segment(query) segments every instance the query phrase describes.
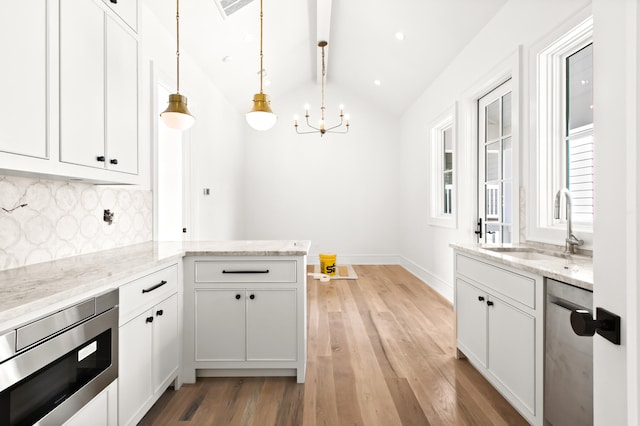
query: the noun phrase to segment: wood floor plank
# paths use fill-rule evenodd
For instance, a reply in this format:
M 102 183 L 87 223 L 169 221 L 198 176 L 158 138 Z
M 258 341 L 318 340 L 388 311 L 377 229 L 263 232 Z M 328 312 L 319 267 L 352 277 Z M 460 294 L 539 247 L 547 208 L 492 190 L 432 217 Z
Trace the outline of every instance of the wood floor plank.
M 383 426 L 412 425 L 527 425 L 518 413 L 478 372 L 468 361 L 455 359 L 455 316 L 450 302 L 399 265 L 353 265 L 359 278 L 355 280 L 335 280 L 325 283 L 310 278 L 307 285 L 308 307 L 308 358 L 305 384 L 297 384 L 294 377 L 278 378 L 198 378 L 197 384 L 185 385 L 178 391 L 168 390 L 142 421 L 140 425 L 216 425 L 295 426 L 378 425 Z

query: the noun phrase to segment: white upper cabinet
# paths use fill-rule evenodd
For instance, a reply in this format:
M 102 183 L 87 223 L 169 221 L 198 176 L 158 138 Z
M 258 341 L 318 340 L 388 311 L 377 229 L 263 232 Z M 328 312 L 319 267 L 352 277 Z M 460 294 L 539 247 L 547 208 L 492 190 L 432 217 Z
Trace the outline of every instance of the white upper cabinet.
M 104 136 L 105 132 L 104 117 L 105 92 L 104 87 L 105 62 L 104 35 L 104 12 L 95 6 L 93 2 L 84 0 L 63 0 L 60 5 L 60 161 L 95 167 L 104 167 L 104 161 L 99 161 L 100 157 L 104 158 Z
M 36 0 L 23 0 L 5 3 L 0 17 L 0 27 L 2 34 L 2 52 L 6 61 L 0 68 L 0 79 L 3 83 L 3 100 L 0 104 L 0 126 L 2 133 L 0 140 L 0 152 L 12 153 L 43 158 L 48 156 L 47 118 L 48 114 L 48 74 L 47 70 L 49 34 L 47 30 L 49 13 L 48 2 Z
M 134 174 L 138 172 L 138 65 L 138 49 L 137 40 L 128 33 L 113 19 L 108 17 L 106 21 L 106 70 L 106 165 L 110 169 Z
M 60 157 L 61 161 L 92 167 L 102 168 L 136 174 L 138 170 L 138 83 L 137 40 L 122 26 L 92 2 L 84 0 L 66 0 L 61 3 L 60 20 Z
M 0 105 L 0 124 L 4 132 L 0 142 L 0 173 L 18 173 L 77 179 L 101 183 L 142 184 L 139 167 L 140 97 L 139 49 L 137 18 L 138 0 L 63 0 L 38 1 L 26 0 L 8 4 L 0 17 L 0 35 L 6 57 L 11 58 L 9 66 L 0 67 L 0 76 L 5 83 L 4 100 Z

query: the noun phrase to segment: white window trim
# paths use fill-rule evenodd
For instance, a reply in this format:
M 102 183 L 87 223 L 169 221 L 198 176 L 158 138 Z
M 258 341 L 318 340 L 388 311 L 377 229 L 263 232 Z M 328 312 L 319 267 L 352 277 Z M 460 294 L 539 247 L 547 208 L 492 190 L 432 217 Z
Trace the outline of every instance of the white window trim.
M 566 234 L 566 222 L 553 220 L 553 201 L 557 190 L 565 186 L 564 177 L 561 172 L 565 154 L 563 150 L 565 101 L 562 91 L 564 84 L 560 80 L 564 66 L 564 59 L 580 47 L 589 43 L 593 38 L 593 21 L 589 10 L 584 10 L 536 46 L 532 47 L 529 60 L 530 72 L 530 92 L 532 100 L 530 115 L 530 162 L 527 225 L 526 240 L 560 245 L 564 245 Z M 584 249 L 593 249 L 593 227 L 575 223 L 573 228 L 578 237 L 585 241 Z
M 458 154 L 457 150 L 456 113 L 456 104 L 455 104 L 439 115 L 432 123 L 429 127 L 430 131 L 431 157 L 431 168 L 430 206 L 429 223 L 430 225 L 454 229 L 457 228 L 457 160 Z M 444 205 L 442 189 L 444 185 L 443 170 L 444 166 L 443 161 L 444 156 L 443 139 L 444 130 L 451 128 L 453 159 L 452 182 L 452 214 L 444 214 Z

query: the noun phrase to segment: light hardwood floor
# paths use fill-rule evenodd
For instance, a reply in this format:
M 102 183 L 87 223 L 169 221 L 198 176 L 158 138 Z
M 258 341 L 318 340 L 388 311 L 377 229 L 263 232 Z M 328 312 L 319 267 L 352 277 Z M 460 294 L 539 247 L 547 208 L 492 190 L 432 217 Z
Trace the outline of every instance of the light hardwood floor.
M 454 313 L 450 303 L 400 266 L 376 266 L 353 266 L 359 278 L 355 280 L 333 280 L 326 284 L 308 277 L 308 355 L 306 384 L 296 384 L 294 378 L 199 378 L 196 384 L 183 386 L 179 391 L 168 390 L 139 424 L 149 425 L 361 425 L 526 425 L 525 421 L 466 360 L 455 360 Z

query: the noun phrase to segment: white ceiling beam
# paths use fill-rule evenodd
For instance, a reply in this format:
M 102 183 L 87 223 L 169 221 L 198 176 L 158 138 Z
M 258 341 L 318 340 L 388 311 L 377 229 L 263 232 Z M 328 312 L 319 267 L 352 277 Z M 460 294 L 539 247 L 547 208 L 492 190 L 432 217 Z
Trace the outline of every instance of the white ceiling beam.
M 325 49 L 325 63 L 327 74 L 328 72 L 328 67 L 329 57 L 328 53 L 330 50 L 330 28 L 331 18 L 332 0 L 317 0 L 317 13 L 316 17 L 317 21 L 316 32 L 316 43 L 315 42 L 316 50 L 316 79 L 318 84 L 321 84 L 322 78 L 322 67 L 321 50 L 317 45 L 318 41 L 325 41 L 329 43 Z

